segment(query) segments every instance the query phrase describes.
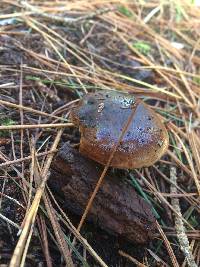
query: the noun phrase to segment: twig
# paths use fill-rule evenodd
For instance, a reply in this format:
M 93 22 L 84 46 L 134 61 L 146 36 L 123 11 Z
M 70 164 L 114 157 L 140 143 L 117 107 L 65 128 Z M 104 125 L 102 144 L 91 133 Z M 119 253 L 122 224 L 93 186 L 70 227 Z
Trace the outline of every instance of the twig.
M 3 197 L 8 199 L 12 201 L 21 207 L 25 210 L 25 207 L 17 200 L 4 193 L 0 192 L 0 196 L 4 196 Z
M 59 22 L 65 24 L 74 24 L 84 20 L 88 20 L 93 18 L 99 15 L 115 10 L 115 8 L 106 8 L 98 9 L 88 14 L 75 18 L 69 18 L 59 16 L 46 13 L 42 10 L 39 9 L 39 7 L 33 6 L 27 2 L 25 1 L 19 1 L 20 4 L 25 8 L 36 14 L 54 21 Z
M 24 161 L 31 160 L 32 158 L 31 154 L 30 156 L 25 157 L 17 159 L 11 161 L 7 161 L 3 163 L 0 164 L 0 168 L 11 165 L 18 163 L 20 163 Z M 51 151 L 42 152 L 35 155 L 35 157 L 39 157 L 47 155 L 51 153 L 53 153 L 57 152 L 57 149 L 54 151 L 51 150 Z
M 14 130 L 29 129 L 46 128 L 61 128 L 68 127 L 72 127 L 75 125 L 72 123 L 62 123 L 58 124 L 58 123 L 56 124 L 41 124 L 25 125 L 14 125 L 4 126 L 0 126 L 0 130 Z
M 162 260 L 159 256 L 150 249 L 147 249 L 147 250 L 152 257 L 156 260 L 158 266 L 166 267 L 170 267 L 167 263 Z
M 53 265 L 51 257 L 49 250 L 49 246 L 47 232 L 47 227 L 45 221 L 45 220 L 41 214 L 39 218 L 41 220 L 37 220 L 40 222 L 41 229 L 40 233 L 42 237 L 43 242 L 44 246 L 43 244 L 44 255 L 45 253 L 47 267 L 53 267 Z
M 9 219 L 7 217 L 0 213 L 0 218 L 5 221 L 9 224 L 10 224 L 19 230 L 20 230 L 20 226 L 16 224 L 16 223 Z
M 38 110 L 32 109 L 32 108 L 17 104 L 6 101 L 0 99 L 0 104 L 3 105 L 13 108 L 18 108 L 19 110 L 23 110 L 29 112 L 40 115 L 40 116 L 44 116 L 52 118 L 57 119 L 64 121 L 66 119 L 61 117 L 60 117 L 46 113 Z
M 186 234 L 184 224 L 182 219 L 182 215 L 179 204 L 179 199 L 177 198 L 173 198 L 171 201 L 173 207 L 176 211 L 175 215 L 174 213 L 175 219 L 175 227 L 177 234 L 178 239 L 180 244 L 181 249 L 183 252 L 185 256 L 189 267 L 197 267 L 197 265 L 194 260 L 194 258 L 192 254 L 190 249 L 190 245 Z M 175 185 L 177 184 L 177 180 L 176 169 L 175 167 L 171 166 L 170 171 L 170 179 L 172 182 L 171 186 L 170 187 L 170 191 L 172 194 L 176 194 L 177 193 L 177 189 Z M 179 216 L 176 215 L 178 214 Z
M 179 267 L 179 265 L 176 258 L 174 254 L 174 252 L 170 244 L 170 243 L 161 227 L 157 221 L 156 220 L 157 227 L 161 235 L 166 246 L 167 250 L 169 254 L 174 267 Z
M 19 93 L 19 105 L 22 106 L 23 106 L 23 74 L 22 61 L 21 59 L 20 70 L 20 76 Z M 25 130 L 21 129 L 20 134 L 20 150 L 21 158 L 25 157 L 24 156 L 24 152 L 23 150 L 24 144 L 24 131 Z M 20 125 L 24 125 L 24 113 L 23 109 L 20 108 L 19 110 L 20 116 Z M 24 177 L 24 162 L 22 162 L 21 167 L 21 173 Z M 21 184 L 24 189 L 26 188 L 26 184 L 21 179 Z M 23 190 L 22 192 L 25 203 L 27 200 L 26 201 L 26 196 Z

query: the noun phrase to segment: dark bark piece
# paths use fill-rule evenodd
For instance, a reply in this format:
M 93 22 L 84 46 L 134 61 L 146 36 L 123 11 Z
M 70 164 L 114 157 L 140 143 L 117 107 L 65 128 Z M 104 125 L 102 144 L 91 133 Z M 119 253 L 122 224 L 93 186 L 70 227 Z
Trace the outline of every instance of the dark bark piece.
M 154 237 L 155 230 L 156 228 L 155 219 L 152 213 L 150 205 L 136 193 L 132 186 L 109 174 L 109 176 L 106 176 L 100 189 L 96 196 L 90 211 L 88 215 L 87 219 L 96 223 L 103 229 L 113 234 L 118 235 L 130 241 L 140 243 L 145 243 Z M 66 205 L 71 211 L 79 215 L 82 215 L 89 199 L 102 172 L 102 167 L 93 161 L 86 158 L 68 144 L 65 144 L 55 158 L 52 169 L 52 174 L 49 180 L 51 187 L 58 191 L 62 191 L 64 194 Z

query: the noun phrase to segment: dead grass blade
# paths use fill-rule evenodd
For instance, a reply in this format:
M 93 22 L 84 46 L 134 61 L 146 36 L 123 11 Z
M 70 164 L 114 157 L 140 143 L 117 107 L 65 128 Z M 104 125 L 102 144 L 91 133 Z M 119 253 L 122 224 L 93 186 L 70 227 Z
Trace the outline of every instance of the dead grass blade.
M 48 190 L 49 195 L 50 195 L 53 200 L 53 201 L 60 212 L 60 216 L 61 214 L 62 216 L 60 219 L 66 226 L 69 230 L 83 246 L 90 254 L 90 255 L 94 257 L 94 259 L 98 262 L 100 266 L 104 267 L 108 267 L 107 265 L 101 258 L 94 250 L 89 244 L 86 239 L 81 236 L 81 235 L 74 226 L 71 222 L 69 218 L 68 218 L 66 214 L 61 208 L 56 200 L 50 190 Z M 56 210 L 53 211 L 56 213 Z
M 126 253 L 120 250 L 119 249 L 119 254 L 124 257 L 128 259 L 129 261 L 135 264 L 139 267 L 148 267 L 146 265 L 141 263 L 137 260 L 133 258 L 133 257 Z
M 49 114 L 38 110 L 33 109 L 29 107 L 24 106 L 22 105 L 9 102 L 5 101 L 0 99 L 0 104 L 3 105 L 10 107 L 20 109 L 18 110 L 23 110 L 34 114 L 38 114 L 38 115 L 47 117 L 57 119 L 62 120 L 62 121 L 66 119 L 60 117 Z
M 43 199 L 49 218 L 53 228 L 56 239 L 58 243 L 63 256 L 67 265 L 67 266 L 72 267 L 74 266 L 73 262 L 71 258 L 70 251 L 66 242 L 63 232 L 56 216 L 54 212 L 54 210 L 46 193 L 43 195 Z
M 166 247 L 171 259 L 172 263 L 174 267 L 179 267 L 178 261 L 177 260 L 175 256 L 172 248 L 169 241 L 166 236 L 164 232 L 158 222 L 156 222 L 157 226 L 158 229 L 162 237 Z
M 50 154 L 47 158 L 46 162 L 45 169 L 43 170 L 41 183 L 36 191 L 36 193 L 33 201 L 27 214 L 24 225 L 23 229 L 21 231 L 19 239 L 16 246 L 12 257 L 10 263 L 9 267 L 16 267 L 20 266 L 21 259 L 26 247 L 26 243 L 28 242 L 29 244 L 30 240 L 28 240 L 29 233 L 31 237 L 31 234 L 32 228 L 35 222 L 35 220 L 38 210 L 41 198 L 43 194 L 48 177 L 48 173 L 51 162 L 53 158 L 53 154 Z M 51 150 L 55 150 L 60 140 L 61 136 L 63 130 L 61 128 L 58 132 L 53 144 Z
M 157 239 L 153 240 L 149 252 L 139 261 L 124 252 L 125 248 L 121 248 L 120 255 L 133 263 L 144 266 L 155 262 L 164 266 L 187 266 L 187 261 L 182 262 L 182 258 L 178 252 L 182 246 L 177 234 L 176 224 L 172 216 L 187 227 L 184 233 L 190 243 L 193 256 L 198 267 L 200 261 L 199 244 L 200 186 L 200 113 L 199 108 L 200 100 L 200 60 L 199 56 L 200 44 L 200 10 L 195 1 L 164 1 L 88 0 L 59 1 L 38 0 L 26 1 L 2 0 L 0 15 L 0 139 L 0 218 L 5 228 L 0 224 L 0 238 L 6 227 L 14 242 L 17 238 L 12 231 L 12 226 L 21 232 L 10 266 L 25 266 L 29 260 L 27 253 L 33 254 L 31 240 L 36 238 L 40 242 L 39 249 L 46 259 L 48 267 L 52 267 L 57 258 L 50 248 L 53 241 L 55 250 L 60 253 L 66 265 L 73 266 L 73 261 L 80 260 L 82 265 L 87 264 L 87 254 L 95 260 L 97 265 L 107 267 L 102 255 L 95 252 L 97 243 L 93 248 L 80 234 L 80 230 L 109 166 L 108 162 L 92 195 L 77 229 L 60 206 L 49 189 L 45 186 L 48 172 L 46 165 L 50 165 L 50 161 L 57 150 L 51 146 L 52 138 L 58 129 L 66 128 L 60 142 L 69 141 L 77 146 L 78 141 L 74 125 L 68 121 L 68 115 L 72 107 L 85 93 L 102 89 L 126 91 L 143 99 L 158 113 L 168 129 L 170 137 L 170 145 L 167 154 L 151 168 L 120 174 L 124 171 L 119 171 L 119 177 L 135 174 L 139 186 L 144 195 L 152 204 L 155 212 L 160 218 L 159 230 L 168 252 L 160 245 L 163 241 Z M 21 219 L 8 217 L 6 203 L 21 210 Z M 170 171 L 173 167 L 177 170 L 178 185 L 170 180 Z M 175 200 L 179 200 L 182 214 L 171 204 Z M 12 191 L 12 187 L 16 189 L 21 198 Z M 70 238 L 77 240 L 76 248 Z M 174 193 L 170 193 L 170 187 L 174 189 Z M 42 214 L 37 213 L 39 206 Z M 176 246 L 177 250 L 171 251 Z
M 196 185 L 197 190 L 200 197 L 200 183 L 195 170 L 193 162 L 190 155 L 189 154 L 187 149 L 185 145 L 179 136 L 174 132 L 174 136 L 175 135 L 177 139 L 180 143 L 183 149 L 189 165 L 192 173 L 192 176 Z

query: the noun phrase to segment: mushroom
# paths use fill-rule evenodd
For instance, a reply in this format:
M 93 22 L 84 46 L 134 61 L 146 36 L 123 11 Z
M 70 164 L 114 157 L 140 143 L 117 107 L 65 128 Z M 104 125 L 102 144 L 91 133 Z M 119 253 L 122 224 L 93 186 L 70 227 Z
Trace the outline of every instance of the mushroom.
M 79 149 L 81 153 L 87 157 L 104 165 L 106 165 L 113 148 L 119 140 L 120 135 L 134 108 L 134 115 L 132 120 L 119 145 L 116 150 L 111 162 L 110 166 L 123 169 L 131 169 L 145 167 L 152 165 L 164 154 L 168 146 L 169 140 L 167 131 L 159 116 L 146 104 L 140 99 L 132 95 L 122 92 L 102 90 L 95 93 L 89 93 L 84 96 L 76 107 L 71 110 L 71 118 L 73 123 L 78 126 L 81 134 L 80 145 Z

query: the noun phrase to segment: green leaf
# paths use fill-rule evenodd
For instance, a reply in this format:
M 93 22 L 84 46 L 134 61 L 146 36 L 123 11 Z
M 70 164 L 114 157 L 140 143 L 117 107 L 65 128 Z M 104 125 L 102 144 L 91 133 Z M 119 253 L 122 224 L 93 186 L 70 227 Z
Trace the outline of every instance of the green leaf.
M 128 17 L 133 17 L 133 15 L 132 11 L 127 8 L 128 7 L 123 6 L 119 6 L 118 9 L 119 12 L 124 15 Z

